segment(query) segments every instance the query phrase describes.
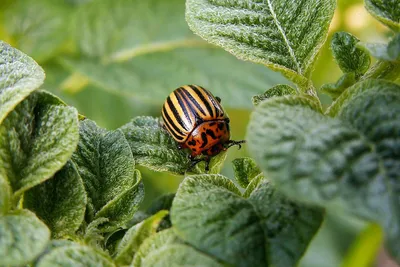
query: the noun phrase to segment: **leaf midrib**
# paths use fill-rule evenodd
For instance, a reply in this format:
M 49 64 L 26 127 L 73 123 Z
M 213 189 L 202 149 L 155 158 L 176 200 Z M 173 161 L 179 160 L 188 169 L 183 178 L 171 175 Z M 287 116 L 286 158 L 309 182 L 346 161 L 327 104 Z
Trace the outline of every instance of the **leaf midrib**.
M 287 37 L 284 30 L 280 24 L 279 19 L 278 21 L 277 16 L 272 6 L 271 0 L 266 0 L 273 19 L 276 25 L 284 40 L 286 45 L 288 48 L 289 53 L 295 64 L 297 68 L 296 71 L 300 74 L 302 74 L 302 71 L 299 65 L 299 63 Z

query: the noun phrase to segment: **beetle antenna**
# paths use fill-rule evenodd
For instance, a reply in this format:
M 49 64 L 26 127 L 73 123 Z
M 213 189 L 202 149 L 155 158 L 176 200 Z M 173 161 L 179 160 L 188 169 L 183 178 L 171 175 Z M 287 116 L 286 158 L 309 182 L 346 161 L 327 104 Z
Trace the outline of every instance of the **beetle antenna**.
M 241 144 L 245 143 L 246 141 L 247 140 L 242 140 L 238 141 L 230 140 L 228 143 L 227 149 L 228 148 L 229 148 L 236 145 L 240 148 L 237 149 L 241 149 Z

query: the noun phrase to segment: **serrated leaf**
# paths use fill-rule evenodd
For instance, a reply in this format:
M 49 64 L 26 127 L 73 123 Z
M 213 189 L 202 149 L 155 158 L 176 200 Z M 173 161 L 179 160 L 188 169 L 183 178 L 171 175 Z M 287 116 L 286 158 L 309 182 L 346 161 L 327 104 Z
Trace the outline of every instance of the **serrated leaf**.
M 354 73 L 344 73 L 339 79 L 339 80 L 335 83 L 324 84 L 320 89 L 321 92 L 326 94 L 330 96 L 335 100 L 336 99 L 349 87 L 356 83 L 356 77 Z
M 95 266 L 114 267 L 115 265 L 112 260 L 105 256 L 104 254 L 100 253 L 92 248 L 87 246 L 75 244 L 71 246 L 62 246 L 54 249 L 40 259 L 36 266 L 38 267 L 69 266 Z
M 188 0 L 186 7 L 186 18 L 189 25 L 192 30 L 206 40 L 223 48 L 241 59 L 264 64 L 271 68 L 278 70 L 293 81 L 303 86 L 307 84 L 315 58 L 326 37 L 329 24 L 335 8 L 335 1 L 329 0 L 295 1 L 290 2 L 271 0 L 254 2 L 250 1 Z
M 79 173 L 83 180 L 88 196 L 88 211 L 87 218 L 89 221 L 103 217 L 109 220 L 103 227 L 105 231 L 110 231 L 122 225 L 131 219 L 144 195 L 144 190 L 139 171 L 135 170 L 135 162 L 129 145 L 122 132 L 119 130 L 109 132 L 99 127 L 92 121 L 86 119 L 80 123 L 79 134 L 80 132 L 80 140 L 77 149 L 71 158 L 77 166 Z
M 45 77 L 42 68 L 31 58 L 0 40 L 0 125 L 9 112 L 13 110 L 15 106 L 41 85 Z
M 254 178 L 261 172 L 257 165 L 256 164 L 253 159 L 249 158 L 238 158 L 232 161 L 236 182 L 237 181 L 241 187 L 246 188 L 252 180 Z
M 341 70 L 345 73 L 354 73 L 357 79 L 368 70 L 370 63 L 370 58 L 368 54 L 363 50 L 357 47 L 357 43 L 360 41 L 356 37 L 349 33 L 345 32 L 337 32 L 332 36 L 331 47 L 333 55 Z
M 75 149 L 78 142 L 78 117 L 77 112 L 74 108 L 66 106 L 58 101 L 59 99 L 44 91 L 40 91 L 32 94 L 22 102 L 9 114 L 0 127 L 0 171 L 6 175 L 14 192 L 14 199 L 17 200 L 22 193 L 52 177 L 54 173 L 63 167 Z
M 71 236 L 76 232 L 84 219 L 85 209 L 87 202 L 87 198 L 83 182 L 76 168 L 70 160 L 60 171 L 55 174 L 53 178 L 27 191 L 24 196 L 24 207 L 34 211 L 39 218 L 47 224 L 51 231 L 53 238 L 59 238 Z
M 288 95 L 293 95 L 297 93 L 297 92 L 295 89 L 288 85 L 280 84 L 282 85 L 277 85 L 269 89 L 264 93 L 260 95 L 253 96 L 252 98 L 252 102 L 255 107 L 257 105 L 264 100 L 272 97 Z
M 329 114 L 338 114 L 341 120 L 329 118 L 318 113 L 303 105 L 294 105 L 290 103 L 278 103 L 272 100 L 263 102 L 256 110 L 251 119 L 248 130 L 249 150 L 267 176 L 273 180 L 286 195 L 299 200 L 323 206 L 332 209 L 340 209 L 365 219 L 373 221 L 379 221 L 386 231 L 386 241 L 393 255 L 399 259 L 400 249 L 398 245 L 399 235 L 398 226 L 400 201 L 398 197 L 400 162 L 397 151 L 398 143 L 400 104 L 399 86 L 389 82 L 373 80 L 360 83 L 344 92 L 335 103 Z
M 304 252 L 306 247 L 322 222 L 322 211 L 317 209 L 299 205 L 289 201 L 278 193 L 268 182 L 259 183 L 248 199 L 244 199 L 234 184 L 228 179 L 220 175 L 194 175 L 186 177 L 178 189 L 171 211 L 171 219 L 178 236 L 199 250 L 211 256 L 224 264 L 235 266 L 294 266 Z M 277 254 L 276 258 L 272 255 Z
M 168 211 L 164 210 L 158 212 L 152 216 L 146 219 L 142 222 L 132 227 L 127 231 L 117 247 L 116 252 L 114 259 L 115 262 L 120 265 L 127 265 L 131 263 L 135 254 L 145 239 L 156 233 L 158 227 L 162 220 L 168 213 Z
M 12 194 L 10 186 L 5 176 L 6 175 L 4 175 L 0 173 L 0 216 L 6 214 L 10 208 L 11 206 L 11 198 Z
M 365 0 L 366 9 L 376 18 L 381 22 L 393 30 L 399 32 L 400 30 L 400 3 L 396 0 Z
M 27 264 L 34 260 L 45 249 L 50 237 L 50 232 L 44 223 L 39 220 L 33 213 L 26 210 L 19 210 L 0 217 L 0 266 L 22 266 Z
M 55 55 L 66 41 L 69 36 L 65 29 L 69 27 L 70 15 L 72 10 L 69 5 L 62 1 L 40 0 L 17 0 L 2 10 L 4 19 L 3 24 L 13 43 L 17 48 L 26 53 L 38 61 L 43 61 Z
M 139 267 L 143 267 L 148 258 L 149 259 L 153 258 L 153 254 L 157 251 L 163 249 L 167 246 L 174 244 L 181 244 L 182 242 L 177 236 L 174 232 L 172 228 L 164 230 L 155 234 L 144 240 L 138 251 L 135 255 L 133 260 L 130 266 Z

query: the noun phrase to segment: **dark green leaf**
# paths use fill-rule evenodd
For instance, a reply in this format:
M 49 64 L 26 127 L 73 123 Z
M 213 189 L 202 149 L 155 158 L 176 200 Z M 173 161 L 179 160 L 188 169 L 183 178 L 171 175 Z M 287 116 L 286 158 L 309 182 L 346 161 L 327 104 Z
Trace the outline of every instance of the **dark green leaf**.
M 39 261 L 36 266 L 39 267 L 51 267 L 58 266 L 56 267 L 79 266 L 92 266 L 113 267 L 115 266 L 111 259 L 99 252 L 90 247 L 77 244 L 73 244 L 75 245 L 70 245 L 58 247 L 52 250 L 47 254 L 42 257 Z
M 49 58 L 58 52 L 69 36 L 66 30 L 70 21 L 70 16 L 72 9 L 63 1 L 41 0 L 16 0 L 4 10 L 4 25 L 13 42 L 17 48 L 28 54 L 38 61 L 43 61 Z
M 346 32 L 338 32 L 333 35 L 331 46 L 333 55 L 339 66 L 344 73 L 354 73 L 357 79 L 368 70 L 370 63 L 370 58 L 368 54 L 363 50 L 357 47 L 356 45 L 359 41 L 356 37 Z
M 344 73 L 339 79 L 336 83 L 334 83 L 324 84 L 320 89 L 320 91 L 330 96 L 334 99 L 338 98 L 347 88 L 353 85 L 356 81 L 355 74 L 353 73 Z
M 175 193 L 168 193 L 170 194 L 165 194 L 159 197 L 153 201 L 147 211 L 148 214 L 155 214 L 161 210 L 165 210 L 170 211 L 174 197 L 175 197 Z M 160 231 L 171 227 L 172 225 L 171 223 L 169 214 L 164 217 L 159 226 L 157 230 Z
M 24 206 L 29 209 L 35 212 L 38 217 L 47 224 L 51 231 L 53 238 L 58 238 L 72 236 L 78 229 L 84 219 L 85 209 L 87 201 L 86 193 L 84 187 L 83 182 L 72 162 L 70 160 L 63 168 L 54 175 L 54 177 L 41 184 L 34 187 L 26 192 L 24 196 Z
M 50 232 L 44 223 L 39 220 L 35 215 L 27 210 L 19 210 L 0 217 L 0 266 L 23 266 L 34 260 L 45 249 L 50 237 Z
M 400 60 L 400 34 L 398 34 L 389 42 L 387 50 L 390 57 L 391 58 L 395 60 Z
M 150 217 L 138 224 L 132 227 L 127 231 L 116 249 L 116 254 L 114 260 L 117 264 L 122 265 L 127 265 L 131 263 L 135 254 L 145 239 L 156 233 L 157 228 L 162 220 L 169 212 L 164 210 L 158 212 L 154 215 Z
M 318 113 L 303 105 L 279 102 L 272 100 L 263 102 L 256 110 L 249 124 L 248 145 L 250 151 L 266 175 L 273 180 L 286 195 L 305 202 L 309 202 L 335 210 L 339 209 L 369 220 L 380 222 L 385 230 L 388 247 L 394 257 L 399 261 L 400 249 L 397 241 L 400 237 L 400 232 L 398 227 L 400 206 L 399 191 L 400 158 L 398 154 L 400 125 L 400 87 L 392 83 L 376 80 L 372 80 L 357 84 L 344 92 L 327 113 L 333 116 L 339 116 L 342 120 L 329 118 Z
M 294 266 L 302 255 L 322 221 L 322 215 L 321 210 L 299 205 L 289 201 L 279 194 L 275 190 L 268 182 L 262 180 L 251 193 L 249 199 L 244 199 L 239 191 L 230 180 L 220 175 L 195 175 L 186 177 L 178 189 L 171 211 L 171 218 L 178 236 L 201 251 L 225 263 L 234 266 Z
M 306 86 L 317 54 L 326 37 L 329 24 L 335 8 L 335 1 L 329 0 L 278 1 L 274 0 L 251 2 L 253 1 L 187 0 L 186 18 L 191 29 L 209 42 L 222 47 L 241 59 L 261 63 L 280 71 L 287 77 L 299 84 Z
M 48 93 L 41 91 L 32 94 L 26 99 L 18 105 L 16 109 L 9 114 L 0 127 L 0 166 L 1 172 L 6 174 L 13 190 L 15 199 L 17 199 L 22 193 L 52 177 L 56 172 L 63 167 L 74 151 L 78 142 L 78 117 L 77 112 L 74 108 L 66 106 L 58 101 L 59 99 Z
M 384 24 L 393 30 L 399 32 L 400 30 L 400 2 L 397 0 L 365 0 L 365 4 L 368 11 L 376 18 Z
M 259 168 L 257 166 L 253 159 L 249 158 L 238 158 L 232 161 L 232 162 L 236 180 L 239 184 L 241 187 L 246 188 L 252 180 L 254 178 L 261 172 Z
M 122 225 L 131 219 L 144 195 L 143 186 L 139 171 L 135 170 L 135 164 L 130 147 L 123 134 L 120 130 L 112 131 L 109 132 L 100 128 L 92 121 L 86 119 L 80 123 L 80 139 L 77 150 L 72 157 L 78 168 L 79 173 L 83 180 L 88 196 L 88 217 L 89 221 L 103 217 L 109 220 L 107 224 L 102 226 L 105 230 L 110 231 Z
M 290 86 L 288 85 L 280 84 L 282 85 L 277 85 L 269 89 L 264 93 L 260 95 L 254 96 L 252 98 L 253 105 L 257 105 L 264 100 L 269 98 L 277 96 L 290 95 L 296 94 L 296 90 Z
M 41 85 L 44 79 L 44 73 L 41 67 L 32 59 L 18 50 L 13 48 L 2 41 L 0 41 L 0 125 L 7 115 L 7 114 L 15 108 L 15 106 Z

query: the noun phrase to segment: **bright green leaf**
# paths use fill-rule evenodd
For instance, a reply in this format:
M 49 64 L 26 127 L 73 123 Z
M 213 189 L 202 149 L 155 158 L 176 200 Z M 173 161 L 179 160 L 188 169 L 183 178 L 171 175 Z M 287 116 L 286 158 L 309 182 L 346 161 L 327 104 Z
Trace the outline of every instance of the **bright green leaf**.
M 72 162 L 70 160 L 63 168 L 54 175 L 54 177 L 41 184 L 34 187 L 26 192 L 24 196 L 24 206 L 29 209 L 35 212 L 38 217 L 47 224 L 51 231 L 53 238 L 56 238 L 72 236 L 80 226 L 84 218 L 87 199 L 86 194 L 82 180 Z
M 36 266 L 39 267 L 51 267 L 58 266 L 56 267 L 79 266 L 94 266 L 111 267 L 115 267 L 114 262 L 103 254 L 97 251 L 90 247 L 82 245 L 74 244 L 75 245 L 70 245 L 58 247 L 52 250 L 47 254 L 42 257 L 39 261 Z
M 381 22 L 393 30 L 399 32 L 400 30 L 400 2 L 397 0 L 365 0 L 366 9 L 376 18 Z
M 5 173 L 14 192 L 15 201 L 24 192 L 32 187 L 45 181 L 53 176 L 55 172 L 62 168 L 74 151 L 78 142 L 78 117 L 77 112 L 74 108 L 66 106 L 58 101 L 59 99 L 48 93 L 41 91 L 32 94 L 22 102 L 9 114 L 0 127 L 0 166 L 1 172 Z
M 335 7 L 335 1 L 327 0 L 280 1 L 272 0 L 254 2 L 250 1 L 187 0 L 186 18 L 191 29 L 197 34 L 209 42 L 220 46 L 241 59 L 264 64 L 273 69 L 281 71 L 284 75 L 302 86 L 307 84 L 316 56 L 326 37 L 328 29 Z
M 248 199 L 243 198 L 234 184 L 228 179 L 220 175 L 195 175 L 186 177 L 181 184 L 175 197 L 171 211 L 171 219 L 178 236 L 201 251 L 227 264 L 235 266 L 293 266 L 300 258 L 304 252 L 306 247 L 317 230 L 322 220 L 322 214 L 320 210 L 309 208 L 305 206 L 301 206 L 289 201 L 278 193 L 267 181 L 260 182 L 251 193 Z
M 252 101 L 253 105 L 257 105 L 262 101 L 269 98 L 277 96 L 289 95 L 293 95 L 296 94 L 296 90 L 290 86 L 288 85 L 280 84 L 282 85 L 277 85 L 269 89 L 264 93 L 260 95 L 254 96 L 252 97 Z
M 331 43 L 331 47 L 333 55 L 339 66 L 344 73 L 354 73 L 357 79 L 368 70 L 370 63 L 370 58 L 368 54 L 363 50 L 357 47 L 356 45 L 359 41 L 356 37 L 346 32 L 336 32 L 333 36 Z
M 351 86 L 356 82 L 356 78 L 354 73 L 350 72 L 352 73 L 344 73 L 339 79 L 336 83 L 334 83 L 324 84 L 320 89 L 320 91 L 330 96 L 334 99 L 337 99 L 347 88 Z
M 12 194 L 10 186 L 5 176 L 0 173 L 0 216 L 6 213 L 7 213 L 11 206 L 11 196 Z
M 44 73 L 41 67 L 32 59 L 18 50 L 13 48 L 0 40 L 0 124 L 2 122 L 9 112 L 13 110 L 15 106 L 41 85 L 44 79 Z
M 69 27 L 70 15 L 72 10 L 69 5 L 65 4 L 64 1 L 40 0 L 16 0 L 4 10 L 4 25 L 13 42 L 17 48 L 26 53 L 38 61 L 43 61 L 53 56 L 62 49 L 61 47 L 66 41 L 69 36 L 65 29 Z
M 0 217 L 0 266 L 23 266 L 33 261 L 45 249 L 50 237 L 50 232 L 44 223 L 39 220 L 34 214 L 26 210 L 19 210 Z
M 131 265 L 131 267 L 143 267 L 147 260 L 153 258 L 154 253 L 158 251 L 158 250 L 162 250 L 166 247 L 175 244 L 179 244 L 183 243 L 179 239 L 174 232 L 172 228 L 169 229 L 164 230 L 155 234 L 144 240 L 138 251 L 135 255 Z
M 112 131 L 109 132 L 100 128 L 92 121 L 86 119 L 80 123 L 80 139 L 77 151 L 73 154 L 72 158 L 76 165 L 85 185 L 88 196 L 88 217 L 89 221 L 102 217 L 106 218 L 110 221 L 104 227 L 110 229 L 116 228 L 122 225 L 131 219 L 144 195 L 143 186 L 139 171 L 135 170 L 135 162 L 130 147 L 123 134 L 120 130 Z
M 158 227 L 163 218 L 168 214 L 168 211 L 163 210 L 158 212 L 154 215 L 146 219 L 140 223 L 132 227 L 127 231 L 116 249 L 116 254 L 114 260 L 117 264 L 122 265 L 127 265 L 131 263 L 135 254 L 145 239 L 154 234 L 155 234 Z
M 400 202 L 398 196 L 400 165 L 397 149 L 399 147 L 398 136 L 400 129 L 400 91 L 399 86 L 389 82 L 374 80 L 361 83 L 347 90 L 338 98 L 329 114 L 333 115 L 337 114 L 341 120 L 329 118 L 312 110 L 308 106 L 271 100 L 263 102 L 256 110 L 251 119 L 248 130 L 248 148 L 265 174 L 275 182 L 284 193 L 292 198 L 324 206 L 328 208 L 344 210 L 362 218 L 380 222 L 385 230 L 388 247 L 392 254 L 399 259 L 400 249 L 398 242 L 400 235 L 398 229 Z
M 257 166 L 253 159 L 249 158 L 238 158 L 232 161 L 232 162 L 236 180 L 239 184 L 241 187 L 246 188 L 252 180 L 254 178 L 261 172 L 259 168 Z

